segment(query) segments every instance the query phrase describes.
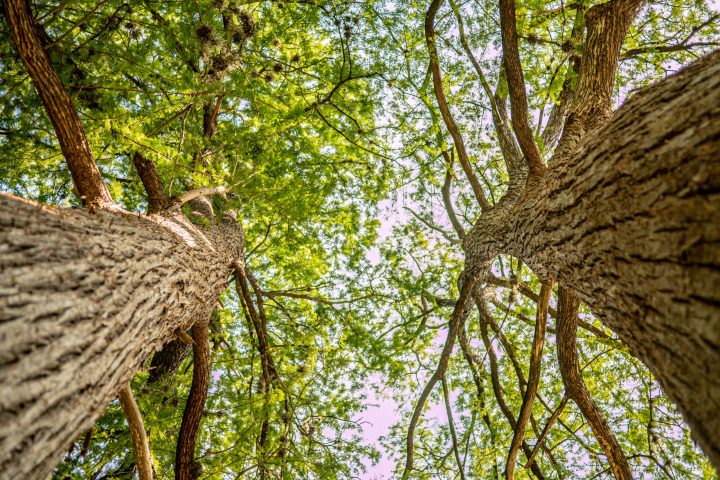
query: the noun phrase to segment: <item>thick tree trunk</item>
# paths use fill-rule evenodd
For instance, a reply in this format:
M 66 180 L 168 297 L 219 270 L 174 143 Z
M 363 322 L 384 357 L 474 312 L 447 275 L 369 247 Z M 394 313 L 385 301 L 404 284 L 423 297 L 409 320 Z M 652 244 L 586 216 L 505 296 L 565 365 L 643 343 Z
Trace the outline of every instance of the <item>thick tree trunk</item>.
M 716 52 L 679 73 L 633 96 L 603 128 L 587 135 L 574 152 L 553 164 L 547 176 L 530 185 L 509 212 L 486 213 L 463 242 L 470 267 L 504 252 L 521 258 L 541 277 L 552 278 L 576 292 L 653 372 L 689 422 L 693 435 L 716 468 L 720 468 L 720 305 L 720 71 L 720 52 Z
M 240 229 L 231 222 L 201 230 L 178 213 L 145 217 L 122 212 L 67 210 L 43 206 L 2 194 L 0 198 L 0 387 L 0 470 L 2 478 L 46 478 L 69 444 L 95 420 L 151 353 L 171 339 L 176 328 L 186 329 L 200 319 L 207 320 L 226 283 L 242 245 Z

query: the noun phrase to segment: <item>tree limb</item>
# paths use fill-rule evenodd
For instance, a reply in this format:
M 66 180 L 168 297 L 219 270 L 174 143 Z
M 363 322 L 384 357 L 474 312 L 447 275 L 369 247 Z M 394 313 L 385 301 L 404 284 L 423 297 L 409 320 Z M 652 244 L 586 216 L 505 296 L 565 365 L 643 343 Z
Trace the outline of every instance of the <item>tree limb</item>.
M 460 456 L 457 435 L 451 407 L 446 378 L 443 377 L 441 381 L 445 406 L 451 435 L 453 450 L 461 480 L 465 480 L 464 466 Z
M 152 459 L 142 416 L 133 396 L 130 383 L 129 383 L 121 388 L 119 395 L 120 404 L 127 420 L 131 435 L 136 465 L 140 480 L 153 480 L 153 472 Z
M 595 436 L 606 455 L 614 476 L 619 480 L 629 480 L 633 478 L 628 462 L 614 435 L 608 426 L 586 387 L 581 374 L 577 352 L 576 335 L 578 320 L 579 301 L 575 295 L 564 287 L 559 288 L 559 313 L 557 325 L 557 352 L 561 375 L 566 389 L 566 393 L 578 406 L 590 425 Z
M 408 428 L 406 448 L 407 457 L 402 479 L 406 480 L 409 476 L 413 468 L 414 432 L 425 404 L 432 390 L 439 380 L 443 378 L 447 369 L 460 324 L 463 322 L 463 318 L 467 313 L 466 305 L 471 297 L 471 293 L 477 281 L 477 276 L 473 275 L 465 275 L 458 300 L 455 305 L 449 324 L 447 337 L 438 363 L 438 367 L 428 381 L 419 398 L 415 408 Z
M 4 4 L 5 8 L 5 16 L 16 47 L 38 93 L 52 124 L 75 185 L 84 204 L 92 208 L 111 208 L 114 203 L 105 185 L 101 174 L 93 158 L 87 138 L 72 100 L 52 66 L 46 52 L 39 39 L 29 7 L 29 3 L 24 0 L 6 0 Z
M 186 403 L 176 448 L 175 475 L 175 480 L 192 480 L 196 477 L 194 473 L 196 469 L 195 450 L 197 437 L 210 383 L 211 371 L 211 364 L 208 322 L 198 322 L 191 329 L 193 344 L 193 371 L 192 384 Z
M 537 311 L 535 330 L 530 363 L 528 382 L 521 408 L 508 455 L 505 474 L 507 480 L 513 480 L 516 459 L 518 451 L 524 439 L 526 425 L 530 417 L 532 405 L 536 394 L 539 382 L 541 365 L 541 358 L 544 341 L 548 304 L 552 290 L 552 282 L 547 282 L 542 285 Z
M 162 181 L 155 165 L 152 161 L 146 158 L 140 152 L 135 152 L 132 160 L 135 168 L 146 192 L 148 201 L 147 214 L 157 213 L 164 210 L 169 206 L 170 200 L 165 192 Z
M 546 168 L 529 124 L 527 98 L 519 54 L 516 25 L 515 0 L 500 0 L 500 13 L 503 55 L 503 63 L 506 72 L 510 96 L 512 124 L 522 152 L 528 165 L 529 175 L 534 176 L 541 176 L 545 174 Z
M 434 25 L 436 13 L 444 0 L 432 0 L 425 17 L 425 35 L 435 96 L 443 119 L 456 147 L 461 166 L 472 187 L 475 197 L 482 209 L 486 210 L 490 207 L 470 162 L 462 135 L 450 112 L 444 92 L 442 82 L 442 78 L 435 39 L 436 35 Z

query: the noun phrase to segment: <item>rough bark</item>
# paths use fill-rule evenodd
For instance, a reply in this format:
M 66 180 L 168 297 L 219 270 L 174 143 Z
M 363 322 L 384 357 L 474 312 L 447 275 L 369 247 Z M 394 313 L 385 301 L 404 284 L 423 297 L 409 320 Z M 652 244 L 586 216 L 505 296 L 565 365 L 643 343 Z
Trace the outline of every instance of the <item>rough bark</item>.
M 0 203 L 0 345 L 0 471 L 9 478 L 45 478 L 71 442 L 95 420 L 152 352 L 173 338 L 176 328 L 186 329 L 199 320 L 208 318 L 225 284 L 242 247 L 242 233 L 230 218 L 222 224 L 201 230 L 179 214 L 147 217 L 122 212 L 67 210 L 37 205 L 2 193 Z
M 559 290 L 559 313 L 557 325 L 557 352 L 560 369 L 567 396 L 575 402 L 590 425 L 594 435 L 607 457 L 612 473 L 617 480 L 632 480 L 632 474 L 626 458 L 617 440 L 610 429 L 586 387 L 581 373 L 576 344 L 578 320 L 579 301 L 576 296 L 562 286 Z
M 676 75 L 633 95 L 602 129 L 591 132 L 570 153 L 555 160 L 546 177 L 528 187 L 518 202 L 506 214 L 485 214 L 463 242 L 469 265 L 482 263 L 504 252 L 524 260 L 541 278 L 556 278 L 560 284 L 571 287 L 651 370 L 688 421 L 694 436 L 717 469 L 720 465 L 720 380 L 715 370 L 720 361 L 720 209 L 717 204 L 720 190 L 720 163 L 716 154 L 720 148 L 720 51 L 702 59 Z
M 73 181 L 84 203 L 92 207 L 108 207 L 114 203 L 103 181 L 102 177 L 94 160 L 80 120 L 71 98 L 54 70 L 38 36 L 29 7 L 29 3 L 24 0 L 6 0 L 4 3 L 7 22 L 15 45 L 33 83 L 39 94 L 54 128 L 63 153 L 71 173 Z

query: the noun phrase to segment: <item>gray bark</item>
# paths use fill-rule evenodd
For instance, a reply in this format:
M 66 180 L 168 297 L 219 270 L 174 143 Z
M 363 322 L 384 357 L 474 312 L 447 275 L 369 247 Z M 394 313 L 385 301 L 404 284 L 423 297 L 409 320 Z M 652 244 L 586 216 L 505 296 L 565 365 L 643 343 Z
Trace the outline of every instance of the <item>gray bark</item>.
M 558 282 L 577 293 L 651 370 L 688 421 L 693 435 L 717 469 L 720 465 L 720 319 L 720 97 L 720 52 L 716 52 L 669 78 L 634 95 L 604 127 L 588 134 L 575 149 L 553 162 L 547 175 L 526 186 L 526 190 L 512 209 L 485 213 L 463 243 L 470 269 L 501 253 L 512 254 L 526 262 L 541 278 L 557 278 Z
M 199 320 L 208 318 L 233 268 L 243 241 L 238 225 L 231 221 L 204 229 L 187 221 L 179 212 L 145 217 L 125 212 L 66 210 L 36 204 L 0 193 L 0 325 L 0 478 L 46 478 L 71 442 L 95 420 L 152 353 L 173 338 L 174 329 L 186 329 Z

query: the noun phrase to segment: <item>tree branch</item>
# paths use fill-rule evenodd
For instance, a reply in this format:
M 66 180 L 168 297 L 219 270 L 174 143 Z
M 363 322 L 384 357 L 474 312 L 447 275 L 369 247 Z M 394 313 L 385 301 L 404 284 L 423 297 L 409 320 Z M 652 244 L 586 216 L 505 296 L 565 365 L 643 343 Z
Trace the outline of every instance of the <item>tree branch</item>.
M 29 7 L 29 3 L 24 0 L 6 0 L 4 3 L 7 22 L 16 47 L 38 93 L 55 130 L 61 148 L 75 185 L 84 204 L 92 208 L 108 208 L 114 204 L 92 155 L 83 127 L 71 98 L 51 64 L 46 52 L 41 43 Z
M 211 371 L 211 364 L 208 322 L 198 322 L 191 329 L 193 344 L 193 375 L 191 388 L 186 403 L 176 448 L 175 473 L 175 480 L 192 480 L 197 477 L 193 474 L 196 470 L 195 451 L 197 436 L 210 382 Z
M 139 177 L 147 194 L 148 203 L 147 214 L 157 213 L 167 208 L 170 204 L 170 200 L 165 192 L 162 181 L 155 165 L 152 161 L 146 158 L 138 152 L 135 152 L 132 160 Z
M 476 297 L 476 303 L 479 313 L 482 340 L 488 354 L 490 366 L 491 380 L 494 394 L 499 407 L 512 429 L 515 430 L 517 423 L 515 418 L 504 399 L 502 388 L 499 378 L 497 356 L 489 336 L 488 329 L 488 325 L 491 314 L 488 309 L 484 297 Z M 546 478 L 536 461 L 529 462 L 531 470 L 538 479 L 543 480 Z M 526 457 L 530 459 L 531 453 L 531 449 L 527 443 L 523 438 L 522 443 L 522 448 Z
M 529 175 L 534 176 L 541 176 L 545 174 L 546 168 L 530 127 L 528 119 L 529 115 L 523 73 L 519 55 L 516 25 L 515 0 L 500 0 L 500 13 L 503 53 L 503 63 L 506 72 L 510 96 L 512 124 L 522 152 L 528 165 Z
M 559 313 L 557 327 L 557 352 L 561 375 L 566 389 L 566 393 L 578 406 L 590 425 L 595 436 L 606 455 L 614 476 L 619 480 L 629 480 L 633 478 L 628 462 L 616 439 L 593 400 L 582 378 L 577 352 L 576 337 L 578 319 L 579 301 L 575 295 L 564 287 L 559 288 Z
M 587 11 L 587 39 L 584 46 L 582 59 L 580 63 L 577 85 L 564 130 L 557 148 L 553 156 L 553 161 L 570 155 L 585 133 L 603 124 L 611 117 L 612 93 L 615 80 L 621 47 L 628 30 L 635 16 L 645 0 L 612 0 L 606 3 L 597 4 Z
M 427 46 L 435 96 L 443 119 L 456 147 L 461 166 L 470 183 L 476 199 L 483 210 L 489 209 L 490 205 L 486 198 L 470 162 L 462 135 L 450 112 L 444 92 L 442 82 L 442 78 L 435 39 L 436 35 L 434 27 L 435 16 L 443 0 L 432 0 L 425 17 L 425 34 Z
M 413 468 L 414 432 L 427 399 L 437 382 L 443 378 L 447 369 L 458 331 L 464 317 L 467 313 L 466 305 L 471 297 L 471 293 L 477 281 L 477 276 L 473 275 L 465 275 L 461 290 L 449 323 L 447 337 L 438 363 L 438 367 L 428 381 L 419 398 L 415 408 L 408 428 L 406 448 L 407 452 L 406 462 L 402 478 L 406 480 L 409 476 Z
M 131 435 L 135 459 L 135 462 L 140 480 L 153 480 L 153 472 L 152 459 L 142 416 L 133 396 L 130 382 L 120 390 L 119 397 L 121 406 L 127 420 Z
M 461 480 L 465 480 L 464 466 L 461 460 L 458 445 L 457 435 L 450 402 L 449 394 L 446 379 L 443 377 L 441 381 L 445 406 L 450 430 L 451 433 L 452 445 L 453 450 Z
M 515 463 L 518 451 L 524 439 L 525 433 L 525 429 L 531 413 L 532 404 L 535 398 L 539 382 L 541 366 L 541 358 L 544 341 L 548 304 L 552 290 L 552 282 L 547 282 L 542 285 L 537 311 L 535 330 L 528 377 L 528 382 L 521 408 L 508 455 L 505 474 L 507 480 L 514 480 Z

